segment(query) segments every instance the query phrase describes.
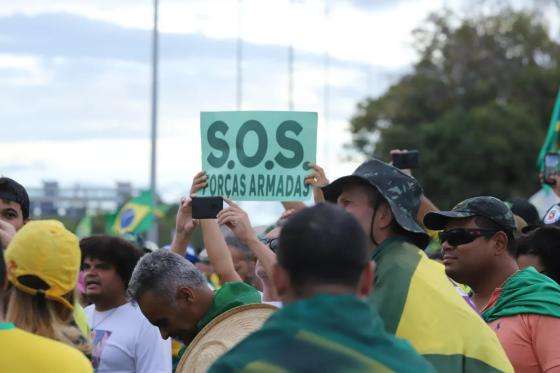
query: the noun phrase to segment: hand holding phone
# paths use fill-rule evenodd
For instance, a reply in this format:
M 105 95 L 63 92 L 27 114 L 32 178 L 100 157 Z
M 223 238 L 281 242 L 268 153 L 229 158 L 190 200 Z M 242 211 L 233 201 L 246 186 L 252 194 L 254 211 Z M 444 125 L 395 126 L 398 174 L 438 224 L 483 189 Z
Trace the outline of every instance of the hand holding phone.
M 217 215 L 223 208 L 223 197 L 203 197 L 193 196 L 192 203 L 192 219 L 216 219 Z
M 395 152 L 391 154 L 393 166 L 400 169 L 414 169 L 419 167 L 419 154 L 418 150 L 410 150 L 412 151 Z
M 556 185 L 556 180 L 554 176 L 558 175 L 560 166 L 560 157 L 558 153 L 547 153 L 545 156 L 544 162 L 543 183 L 550 185 Z

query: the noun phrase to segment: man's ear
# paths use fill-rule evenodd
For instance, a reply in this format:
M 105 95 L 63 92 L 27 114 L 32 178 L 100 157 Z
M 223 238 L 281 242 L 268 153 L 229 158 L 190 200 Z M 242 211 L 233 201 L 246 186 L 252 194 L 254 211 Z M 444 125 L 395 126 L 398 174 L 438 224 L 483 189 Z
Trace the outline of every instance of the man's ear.
M 178 287 L 176 296 L 178 301 L 183 301 L 188 304 L 192 304 L 196 302 L 197 298 L 196 294 L 192 288 L 186 287 Z
M 504 253 L 504 251 L 507 255 L 508 243 L 508 238 L 506 233 L 502 231 L 498 231 L 495 235 L 493 239 L 494 243 L 494 252 L 496 256 L 505 254 Z
M 388 228 L 392 223 L 393 219 L 393 215 L 391 210 L 389 204 L 385 202 L 386 203 L 381 203 L 379 207 L 378 208 L 378 212 L 376 215 L 376 219 L 378 219 L 379 228 L 384 229 Z
M 273 268 L 272 275 L 272 282 L 280 299 L 283 299 L 289 291 L 289 277 L 287 273 L 279 264 L 275 264 Z
M 358 287 L 358 297 L 366 297 L 373 291 L 375 274 L 376 272 L 376 265 L 375 261 L 370 261 L 364 268 L 360 276 Z

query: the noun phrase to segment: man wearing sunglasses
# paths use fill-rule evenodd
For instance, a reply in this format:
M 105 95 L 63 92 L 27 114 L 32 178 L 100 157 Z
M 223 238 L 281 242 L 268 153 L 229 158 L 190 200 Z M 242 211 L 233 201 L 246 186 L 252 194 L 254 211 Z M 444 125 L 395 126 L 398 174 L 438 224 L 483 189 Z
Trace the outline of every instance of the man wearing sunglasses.
M 560 372 L 560 286 L 546 276 L 539 273 L 532 267 L 520 271 L 515 258 L 515 248 L 513 234 L 515 227 L 514 217 L 507 205 L 498 198 L 483 196 L 468 199 L 458 204 L 450 211 L 431 212 L 424 217 L 424 224 L 428 229 L 441 230 L 440 239 L 443 250 L 443 261 L 448 275 L 456 281 L 469 285 L 472 290 L 472 299 L 484 318 L 495 331 L 514 367 L 517 372 Z
M 430 260 L 420 248 L 424 248 L 428 242 L 428 236 L 416 220 L 422 196 L 422 189 L 416 180 L 395 167 L 373 158 L 359 166 L 352 175 L 341 177 L 322 189 L 326 200 L 338 204 L 358 220 L 368 239 L 368 246 L 371 257 L 377 264 L 374 288 L 367 301 L 378 310 L 387 332 L 410 341 L 417 351 L 425 357 L 439 372 L 482 372 L 513 371 L 511 366 L 495 334 L 462 298 L 436 262 Z

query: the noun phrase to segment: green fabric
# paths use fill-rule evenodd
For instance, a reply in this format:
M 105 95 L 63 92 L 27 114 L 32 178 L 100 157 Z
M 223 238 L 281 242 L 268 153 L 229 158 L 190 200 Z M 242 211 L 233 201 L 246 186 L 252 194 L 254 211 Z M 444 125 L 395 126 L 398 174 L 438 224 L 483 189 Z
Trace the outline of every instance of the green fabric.
M 459 354 L 454 355 L 422 355 L 440 372 L 457 372 L 457 367 L 461 367 L 462 372 L 491 373 L 503 372 L 491 366 L 480 360 Z
M 407 238 L 403 236 L 394 236 L 382 242 L 373 252 L 372 259 L 377 262 L 375 285 L 374 291 L 370 293 L 368 300 L 371 306 L 376 309 L 384 322 L 386 331 L 391 334 L 395 334 L 397 330 L 406 301 L 411 279 L 418 264 L 420 257 L 416 254 L 417 248 L 408 242 Z M 403 250 L 396 250 L 400 247 L 404 246 L 411 248 Z M 391 265 L 394 263 L 398 263 L 398 265 Z
M 287 305 L 272 315 L 259 330 L 252 334 L 224 355 L 210 368 L 209 372 L 307 372 L 320 369 L 330 372 L 366 372 L 413 371 L 418 373 L 434 371 L 430 364 L 415 352 L 408 342 L 396 338 L 384 332 L 382 321 L 367 303 L 352 295 L 335 295 L 321 294 L 308 299 L 297 301 Z
M 243 282 L 232 282 L 223 284 L 221 288 L 215 291 L 213 301 L 207 313 L 197 324 L 197 329 L 199 331 L 217 316 L 228 310 L 241 305 L 261 303 L 261 297 L 257 290 L 253 287 Z
M 556 317 L 560 318 L 560 286 L 553 280 L 538 272 L 532 266 L 519 271 L 510 277 L 503 286 L 501 293 L 496 303 L 482 314 L 485 321 L 489 322 L 505 316 L 511 316 L 521 314 L 535 314 Z
M 197 330 L 199 331 L 216 317 L 230 309 L 239 306 L 249 304 L 256 304 L 261 303 L 261 296 L 255 288 L 243 282 L 229 282 L 222 285 L 220 289 L 214 291 L 214 296 L 213 301 L 207 313 L 197 324 Z M 188 346 L 183 346 L 179 351 L 176 359 L 173 359 L 173 373 L 176 370 L 178 363 L 185 352 Z
M 0 330 L 11 330 L 15 329 L 15 325 L 13 323 L 7 322 L 2 322 L 4 323 L 0 323 Z

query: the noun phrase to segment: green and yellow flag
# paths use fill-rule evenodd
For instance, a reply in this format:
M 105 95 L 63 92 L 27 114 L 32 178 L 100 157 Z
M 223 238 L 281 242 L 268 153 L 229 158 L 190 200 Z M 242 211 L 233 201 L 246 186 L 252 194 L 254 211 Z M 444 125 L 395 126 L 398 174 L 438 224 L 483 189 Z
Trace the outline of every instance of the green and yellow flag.
M 81 219 L 76 228 L 75 233 L 80 239 L 91 236 L 92 234 L 92 217 L 87 215 Z
M 440 268 L 441 264 L 430 259 L 421 251 L 403 237 L 397 236 L 386 240 L 375 250 L 372 259 L 377 262 L 375 289 L 369 297 L 369 302 L 377 309 L 384 322 L 386 331 L 410 342 L 419 354 L 423 355 L 439 372 L 471 372 L 484 373 L 513 372 L 513 369 L 495 333 L 465 300 Z
M 549 125 L 547 135 L 543 144 L 540 151 L 537 163 L 539 170 L 542 170 L 544 166 L 544 158 L 547 153 L 559 152 L 559 144 L 560 120 L 560 89 L 558 92 L 557 98 L 551 119 Z
M 112 233 L 119 235 L 126 233 L 141 233 L 149 230 L 155 220 L 155 218 L 153 210 L 152 195 L 151 191 L 145 191 L 136 197 L 128 201 L 118 212 L 112 226 Z

